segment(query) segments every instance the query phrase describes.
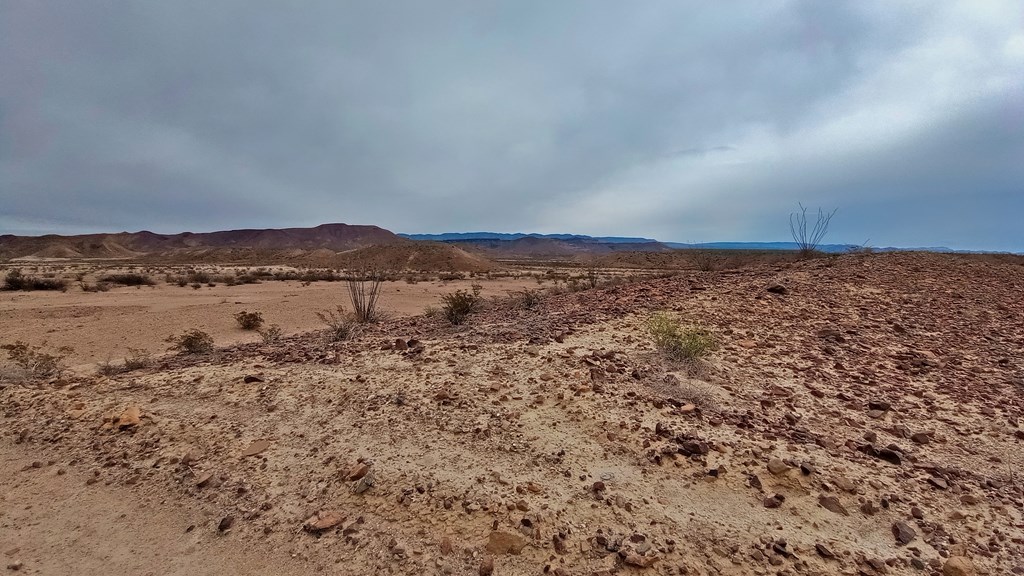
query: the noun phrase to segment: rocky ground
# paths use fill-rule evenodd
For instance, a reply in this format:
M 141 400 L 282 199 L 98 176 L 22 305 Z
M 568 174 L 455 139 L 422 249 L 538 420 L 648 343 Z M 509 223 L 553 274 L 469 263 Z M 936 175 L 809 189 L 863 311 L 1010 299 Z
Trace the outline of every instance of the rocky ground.
M 153 507 L 137 530 L 156 525 L 162 538 L 183 551 L 173 561 L 209 569 L 212 555 L 266 558 L 266 564 L 323 573 L 470 574 L 1024 574 L 1024 265 L 955 256 L 889 254 L 840 257 L 730 271 L 700 273 L 545 298 L 534 310 L 497 304 L 456 328 L 426 317 L 398 318 L 374 328 L 355 341 L 329 346 L 311 332 L 272 345 L 245 344 L 205 357 L 173 357 L 157 367 L 108 378 L 84 376 L 0 387 L 0 443 L 6 465 L 0 479 L 0 550 L 9 568 L 31 573 L 72 574 L 33 508 L 44 510 L 56 497 L 49 484 L 76 486 L 79 501 L 98 491 Z M 659 309 L 710 329 L 722 344 L 702 366 L 671 364 L 652 347 L 644 321 Z M 253 573 L 229 560 L 215 573 Z M 77 530 L 102 530 L 86 518 Z M 236 552 L 217 552 L 227 541 Z

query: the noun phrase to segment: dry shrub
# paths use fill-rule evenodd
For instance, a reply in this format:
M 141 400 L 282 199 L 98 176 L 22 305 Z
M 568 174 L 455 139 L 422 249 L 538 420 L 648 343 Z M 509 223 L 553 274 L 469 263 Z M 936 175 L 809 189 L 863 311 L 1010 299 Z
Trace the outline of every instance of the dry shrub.
M 105 275 L 98 280 L 101 282 L 105 282 L 109 284 L 115 284 L 127 286 L 151 286 L 155 285 L 155 281 L 150 277 L 146 275 L 138 273 L 115 273 Z
M 265 329 L 259 330 L 259 333 L 264 344 L 272 344 L 278 342 L 282 337 L 282 330 L 279 325 L 273 324 Z
M 30 378 L 44 378 L 59 377 L 65 369 L 64 360 L 74 349 L 65 346 L 57 349 L 55 353 L 45 352 L 40 346 L 33 346 L 19 340 L 12 344 L 6 344 L 0 347 L 7 352 L 8 358 Z
M 178 351 L 185 354 L 197 354 L 206 353 L 212 351 L 214 347 L 214 339 L 207 333 L 198 329 L 192 329 L 186 331 L 179 335 L 172 335 L 165 340 L 171 344 L 169 349 Z
M 6 276 L 2 289 L 6 291 L 66 291 L 67 287 L 67 281 L 57 278 L 42 278 L 24 275 L 20 269 L 11 269 Z
M 110 376 L 141 369 L 146 368 L 152 365 L 152 358 L 150 353 L 144 349 L 134 348 L 128 348 L 129 355 L 123 359 L 122 364 L 113 363 L 108 360 L 99 364 L 97 370 L 99 374 L 106 376 Z
M 355 339 L 362 331 L 362 327 L 354 315 L 346 311 L 343 306 L 338 306 L 335 311 L 328 310 L 323 312 L 317 312 L 318 318 L 326 324 L 325 337 L 330 342 L 339 342 Z
M 514 291 L 510 293 L 512 301 L 518 306 L 524 309 L 531 310 L 537 307 L 543 299 L 542 291 L 535 289 L 529 289 L 527 288 L 520 291 Z
M 463 323 L 468 316 L 475 312 L 481 307 L 482 299 L 480 296 L 481 286 L 474 284 L 471 291 L 460 290 L 447 294 L 442 297 L 442 311 L 445 318 L 453 325 L 458 325 Z
M 384 319 L 384 315 L 377 305 L 383 278 L 383 274 L 376 272 L 365 272 L 347 280 L 347 286 L 353 309 L 353 316 L 358 323 L 376 323 Z
M 257 311 L 251 312 L 243 310 L 235 314 L 234 317 L 241 328 L 248 331 L 257 330 L 265 323 L 261 313 Z

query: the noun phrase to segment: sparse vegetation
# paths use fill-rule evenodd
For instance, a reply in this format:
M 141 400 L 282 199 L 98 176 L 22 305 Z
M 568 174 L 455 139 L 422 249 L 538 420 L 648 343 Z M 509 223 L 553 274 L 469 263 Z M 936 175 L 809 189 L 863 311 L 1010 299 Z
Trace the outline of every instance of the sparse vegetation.
M 67 282 L 62 279 L 54 277 L 49 278 L 24 275 L 20 269 L 12 269 L 7 274 L 2 289 L 6 291 L 66 291 L 67 287 Z
M 272 324 L 264 329 L 258 331 L 264 344 L 272 344 L 279 341 L 282 337 L 282 330 L 278 324 Z
M 261 313 L 257 311 L 251 312 L 243 310 L 235 314 L 234 317 L 239 326 L 244 330 L 252 331 L 260 329 L 264 325 L 264 320 Z
M 836 208 L 832 212 L 826 213 L 820 208 L 818 209 L 817 218 L 812 227 L 808 230 L 808 221 L 807 208 L 798 203 L 800 211 L 790 214 L 790 228 L 793 239 L 797 246 L 801 256 L 807 257 L 816 253 L 821 242 L 827 233 L 832 218 L 836 212 Z
M 360 324 L 353 314 L 346 311 L 343 306 L 338 306 L 335 311 L 328 310 L 323 312 L 318 312 L 316 316 L 328 326 L 325 332 L 326 339 L 330 342 L 338 342 L 350 340 L 355 338 L 361 333 L 362 329 Z
M 212 351 L 214 347 L 214 339 L 207 333 L 198 329 L 192 329 L 186 331 L 179 335 L 172 335 L 165 340 L 171 344 L 170 350 L 175 350 L 185 354 L 197 354 L 206 353 Z
M 100 375 L 110 376 L 141 369 L 149 367 L 152 363 L 152 358 L 150 353 L 144 349 L 136 348 L 128 348 L 129 355 L 123 359 L 123 362 L 119 365 L 108 360 L 99 364 L 97 370 Z
M 470 315 L 478 310 L 482 302 L 480 295 L 481 288 L 478 284 L 474 284 L 471 291 L 460 290 L 447 294 L 442 297 L 442 311 L 444 316 L 451 324 L 456 325 L 462 324 L 466 319 Z
M 80 286 L 83 292 L 91 293 L 102 292 L 106 292 L 110 290 L 110 284 L 106 282 L 99 281 L 94 284 L 90 284 L 84 281 L 80 281 Z
M 383 276 L 375 272 L 366 272 L 349 279 L 346 283 L 353 309 L 353 316 L 356 321 L 362 323 L 375 323 L 382 320 L 384 316 L 377 305 L 382 283 Z
M 69 347 L 60 347 L 53 353 L 45 352 L 40 346 L 34 346 L 19 340 L 11 344 L 6 344 L 0 347 L 7 352 L 8 358 L 19 368 L 25 371 L 30 377 L 43 378 L 58 377 L 64 371 L 64 360 L 74 350 Z
M 687 362 L 692 362 L 705 357 L 716 348 L 716 341 L 713 335 L 705 329 L 698 327 L 681 325 L 678 320 L 664 313 L 654 314 L 648 321 L 647 328 L 656 346 L 665 356 L 674 361 Z
M 125 286 L 152 286 L 157 283 L 147 275 L 139 273 L 114 273 L 102 276 L 98 281 Z
M 512 300 L 520 307 L 524 309 L 531 310 L 535 308 L 539 305 L 543 298 L 541 290 L 524 288 L 522 291 L 516 291 L 511 293 Z

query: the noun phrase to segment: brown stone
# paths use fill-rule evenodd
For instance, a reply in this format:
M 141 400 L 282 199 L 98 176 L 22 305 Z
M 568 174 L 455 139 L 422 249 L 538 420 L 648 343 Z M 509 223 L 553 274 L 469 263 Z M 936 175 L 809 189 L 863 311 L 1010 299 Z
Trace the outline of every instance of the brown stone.
M 331 510 L 322 510 L 306 520 L 303 526 L 304 529 L 310 532 L 321 532 L 335 527 L 339 525 L 344 521 L 345 517 L 339 512 Z
M 366 476 L 370 469 L 369 465 L 361 462 L 353 466 L 346 474 L 347 481 L 356 481 L 361 479 Z
M 478 571 L 479 576 L 491 576 L 494 572 L 494 561 L 493 557 L 489 556 L 485 556 L 482 560 L 480 565 Z
M 900 545 L 904 545 L 908 544 L 916 538 L 917 533 L 912 527 L 905 522 L 899 521 L 892 525 L 892 532 L 897 541 Z
M 128 406 L 118 418 L 116 424 L 117 428 L 123 430 L 132 427 L 138 426 L 141 422 L 141 409 L 137 406 Z
M 840 514 L 845 516 L 849 515 L 848 511 L 843 506 L 837 497 L 833 496 L 819 496 L 819 504 L 826 509 L 834 513 Z
M 781 459 L 773 458 L 768 461 L 767 467 L 772 474 L 777 475 L 782 474 L 789 470 L 789 466 L 784 463 Z
M 245 450 L 242 454 L 242 457 L 249 457 L 257 455 L 268 449 L 271 443 L 267 440 L 260 439 L 253 442 Z
M 972 562 L 967 558 L 962 556 L 952 556 L 944 563 L 942 570 L 943 576 L 976 576 L 978 573 L 976 568 Z
M 525 547 L 527 543 L 525 539 L 519 535 L 498 531 L 492 531 L 489 536 L 486 546 L 486 550 L 493 554 L 509 554 L 516 555 L 520 554 Z

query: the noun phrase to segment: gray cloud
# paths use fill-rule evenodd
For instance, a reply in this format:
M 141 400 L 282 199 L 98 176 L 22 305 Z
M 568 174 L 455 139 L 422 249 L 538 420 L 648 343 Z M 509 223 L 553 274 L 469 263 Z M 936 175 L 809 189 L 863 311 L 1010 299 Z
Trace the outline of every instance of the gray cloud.
M 400 232 L 479 230 L 645 235 L 671 240 L 785 240 L 787 215 L 797 202 L 840 208 L 832 239 L 840 241 L 1024 250 L 1013 211 L 1023 213 L 1020 159 L 1024 153 L 1024 9 L 1014 0 L 917 5 L 886 2 L 643 2 L 385 2 L 189 2 L 151 3 L 86 0 L 62 6 L 26 0 L 0 0 L 0 231 L 203 230 L 250 226 L 310 225 L 328 221 L 375 223 Z

